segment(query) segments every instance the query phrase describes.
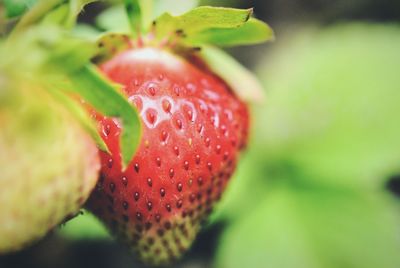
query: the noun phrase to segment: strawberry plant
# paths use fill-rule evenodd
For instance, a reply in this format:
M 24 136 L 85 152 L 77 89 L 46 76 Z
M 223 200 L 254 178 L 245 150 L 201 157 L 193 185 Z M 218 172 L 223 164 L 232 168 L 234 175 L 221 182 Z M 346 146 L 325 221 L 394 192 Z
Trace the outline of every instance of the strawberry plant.
M 50 12 L 39 25 L 31 26 L 31 19 L 48 12 L 48 7 L 41 2 L 38 6 L 27 13 L 14 28 L 9 36 L 0 42 L 0 79 L 1 83 L 0 104 L 0 117 L 3 125 L 0 137 L 1 154 L 0 163 L 4 170 L 0 182 L 1 187 L 0 230 L 0 253 L 17 250 L 44 236 L 50 230 L 79 211 L 97 182 L 100 164 L 97 150 L 109 151 L 98 133 L 94 123 L 76 100 L 81 99 L 105 114 L 121 118 L 124 125 L 124 135 L 130 142 L 127 148 L 127 157 L 132 157 L 137 136 L 136 112 L 115 88 L 99 75 L 89 61 L 95 52 L 95 46 L 83 40 L 78 39 L 63 31 L 60 26 L 49 24 L 55 13 Z M 102 103 L 105 98 L 108 102 Z
M 54 74 L 54 79 L 43 78 L 41 88 L 57 100 L 81 125 L 98 145 L 101 168 L 97 185 L 90 198 L 87 207 L 100 218 L 117 238 L 134 250 L 142 261 L 153 265 L 169 263 L 181 257 L 189 248 L 216 203 L 221 197 L 231 176 L 235 170 L 240 151 L 246 147 L 249 133 L 249 113 L 246 101 L 263 99 L 261 87 L 254 76 L 226 53 L 216 47 L 254 44 L 266 41 L 273 37 L 272 29 L 252 16 L 253 9 L 220 8 L 205 6 L 195 8 L 180 15 L 175 15 L 165 12 L 153 18 L 152 1 L 126 1 L 124 5 L 130 29 L 128 33 L 108 32 L 101 35 L 95 43 L 74 38 L 64 30 L 74 28 L 76 17 L 82 6 L 93 1 L 40 1 L 20 19 L 5 42 L 5 47 L 31 39 L 32 46 L 27 50 L 40 52 L 40 61 L 35 68 Z M 87 118 L 87 112 L 98 122 L 99 134 L 93 128 L 93 122 Z M 86 191 L 84 197 L 80 196 L 77 208 L 87 199 Z M 38 186 L 37 192 L 40 196 L 44 188 Z M 45 35 L 53 30 L 56 37 Z M 58 217 L 51 225 L 61 222 Z M 53 29 L 55 24 L 64 29 Z M 75 101 L 80 101 L 86 112 Z M 64 145 L 72 150 L 76 146 Z M 63 185 L 65 191 L 73 191 Z M 78 145 L 81 151 L 87 149 Z M 86 160 L 89 154 L 81 156 Z

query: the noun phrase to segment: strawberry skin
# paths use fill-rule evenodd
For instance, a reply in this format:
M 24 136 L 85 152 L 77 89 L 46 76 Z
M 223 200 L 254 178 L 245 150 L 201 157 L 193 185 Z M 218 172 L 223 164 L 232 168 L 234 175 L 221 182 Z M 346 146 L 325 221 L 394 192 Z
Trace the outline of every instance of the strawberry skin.
M 20 78 L 23 82 L 13 81 L 10 87 L 6 86 L 2 88 L 4 94 L 0 98 L 0 122 L 2 126 L 0 133 L 0 165 L 2 169 L 0 180 L 0 255 L 22 249 L 43 237 L 67 218 L 76 214 L 87 199 L 95 186 L 99 175 L 100 163 L 96 145 L 69 111 L 58 102 L 45 90 L 31 82 L 28 84 Z
M 142 125 L 142 137 L 140 145 L 133 159 L 125 171 L 121 171 L 121 159 L 119 146 L 120 124 L 116 119 L 96 116 L 100 124 L 102 137 L 110 149 L 111 155 L 100 151 L 102 167 L 101 177 L 88 205 L 97 216 L 102 219 L 114 234 L 137 252 L 140 259 L 149 264 L 164 264 L 178 258 L 188 249 L 213 206 L 221 196 L 235 168 L 239 152 L 246 144 L 249 120 L 247 106 L 237 98 L 223 81 L 213 74 L 198 60 L 184 58 L 164 50 L 146 47 L 142 48 L 130 49 L 117 55 L 100 66 L 101 71 L 114 82 L 122 85 L 125 94 L 140 114 Z

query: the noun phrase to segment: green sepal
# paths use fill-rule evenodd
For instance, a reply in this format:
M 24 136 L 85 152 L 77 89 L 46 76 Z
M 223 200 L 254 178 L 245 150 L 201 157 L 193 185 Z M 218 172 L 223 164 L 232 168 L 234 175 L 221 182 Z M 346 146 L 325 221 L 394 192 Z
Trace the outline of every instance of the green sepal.
M 165 13 L 155 20 L 156 27 L 155 28 L 155 37 L 159 40 L 177 33 L 181 36 L 188 37 L 205 30 L 213 28 L 221 28 L 226 29 L 239 27 L 249 20 L 252 13 L 252 9 L 241 9 L 225 8 L 205 6 L 201 6 L 179 16 L 173 16 L 169 13 Z
M 240 26 L 236 28 L 210 28 L 200 32 L 188 37 L 185 41 L 188 44 L 196 46 L 204 44 L 210 44 L 218 46 L 227 46 L 248 45 L 262 43 L 274 39 L 274 33 L 272 29 L 265 23 L 259 20 L 254 18 L 250 18 L 247 22 Z
M 169 12 L 174 15 L 178 15 L 188 11 L 196 7 L 198 2 L 199 1 L 193 0 L 155 0 L 153 6 L 153 11 L 149 1 L 143 1 L 140 2 L 146 4 L 146 6 L 142 6 L 141 12 L 143 13 L 142 18 L 143 29 L 146 33 L 146 31 L 151 24 L 151 22 L 165 12 Z M 123 5 L 114 5 L 102 12 L 96 17 L 95 22 L 96 26 L 101 29 L 107 31 L 125 32 L 129 32 L 130 28 L 130 23 L 126 14 L 126 10 Z
M 83 129 L 90 135 L 97 145 L 99 149 L 105 152 L 109 153 L 109 149 L 101 137 L 96 127 L 96 122 L 94 122 L 83 108 L 64 93 L 58 90 L 49 90 L 49 91 L 70 113 L 80 124 Z
M 109 59 L 117 53 L 126 50 L 131 47 L 131 42 L 130 38 L 128 34 L 118 33 L 107 33 L 100 36 L 96 42 L 97 46 L 97 52 L 93 60 L 97 63 L 100 63 L 104 61 Z
M 142 8 L 140 4 L 143 1 L 137 0 L 124 0 L 124 2 L 126 13 L 128 17 L 128 21 L 130 26 L 133 37 L 139 36 L 142 29 L 143 22 L 142 21 Z
M 256 76 L 223 50 L 210 46 L 204 46 L 200 53 L 202 59 L 215 74 L 222 78 L 239 97 L 246 101 L 261 102 L 265 100 L 265 96 L 262 85 L 261 85 Z
M 108 81 L 92 66 L 86 66 L 68 75 L 73 85 L 74 86 L 68 89 L 78 94 L 98 111 L 108 116 L 121 118 L 122 122 L 122 131 L 120 143 L 122 162 L 122 168 L 125 169 L 135 153 L 140 141 L 141 133 L 141 125 L 139 116 L 136 110 L 119 91 L 117 87 Z

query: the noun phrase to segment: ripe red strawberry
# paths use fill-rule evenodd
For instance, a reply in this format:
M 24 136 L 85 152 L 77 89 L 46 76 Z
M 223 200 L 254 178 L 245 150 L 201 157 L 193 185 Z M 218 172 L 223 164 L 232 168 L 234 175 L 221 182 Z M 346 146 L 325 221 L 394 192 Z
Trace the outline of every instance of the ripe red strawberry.
M 89 203 L 91 210 L 104 221 L 113 233 L 132 247 L 143 261 L 154 264 L 165 263 L 177 258 L 187 250 L 216 201 L 220 198 L 235 168 L 239 152 L 246 144 L 249 120 L 247 106 L 239 100 L 225 82 L 209 71 L 201 61 L 182 57 L 171 52 L 157 48 L 131 48 L 117 55 L 99 67 L 113 81 L 122 85 L 126 95 L 140 113 L 143 131 L 140 145 L 136 154 L 125 171 L 121 171 L 121 157 L 119 144 L 120 124 L 116 119 L 99 117 L 102 137 L 111 151 L 111 155 L 101 152 L 102 174 L 97 188 L 94 192 Z

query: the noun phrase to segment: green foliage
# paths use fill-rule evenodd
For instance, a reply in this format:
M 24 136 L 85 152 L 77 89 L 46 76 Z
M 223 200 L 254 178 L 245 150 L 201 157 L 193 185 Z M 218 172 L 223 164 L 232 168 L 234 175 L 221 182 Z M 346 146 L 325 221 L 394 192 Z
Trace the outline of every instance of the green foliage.
M 330 27 L 325 29 L 299 28 L 285 36 L 281 36 L 274 49 L 261 61 L 258 72 L 267 90 L 268 101 L 266 105 L 253 108 L 254 128 L 250 148 L 236 176 L 232 180 L 213 220 L 223 220 L 231 224 L 223 234 L 217 256 L 216 267 L 280 267 L 284 268 L 335 267 L 383 267 L 392 268 L 400 266 L 400 252 L 399 234 L 400 218 L 398 204 L 388 196 L 383 187 L 390 176 L 400 171 L 400 124 L 398 118 L 400 111 L 400 78 L 397 73 L 400 68 L 400 27 L 393 25 L 352 24 Z
M 122 5 L 114 5 L 107 9 L 100 14 L 96 19 L 96 25 L 101 29 L 109 31 L 114 31 L 128 33 L 130 29 L 130 23 L 126 15 L 126 11 Z M 144 28 L 148 27 L 154 19 L 158 17 L 162 14 L 166 12 L 177 16 L 197 6 L 198 1 L 194 0 L 154 0 L 153 9 L 151 15 L 145 14 L 142 18 Z M 139 3 L 147 3 L 147 5 L 151 5 L 147 1 L 142 1 Z M 150 8 L 145 6 L 146 7 L 141 8 L 147 10 Z
M 96 53 L 97 48 L 94 43 L 69 36 L 56 27 L 42 26 L 25 31 L 24 34 L 18 35 L 4 45 L 4 56 L 0 65 L 5 70 L 14 70 L 18 74 L 23 67 L 27 74 L 31 75 L 30 79 L 39 80 L 38 77 L 46 77 L 37 82 L 52 90 L 61 90 L 76 93 L 98 111 L 108 116 L 118 117 L 122 119 L 122 125 L 121 146 L 123 167 L 127 166 L 134 154 L 140 139 L 140 122 L 136 111 L 133 107 L 119 91 L 117 87 L 105 79 L 89 64 L 90 60 Z M 89 132 L 98 143 L 101 148 L 105 149 L 105 145 L 97 132 L 93 131 L 93 127 L 89 127 L 89 121 L 84 118 L 82 113 L 63 99 L 63 103 L 69 107 L 71 111 Z M 17 59 L 25 67 L 19 66 L 16 70 L 15 63 Z M 39 72 L 47 76 L 39 75 L 35 76 Z
M 258 268 L 276 267 L 285 268 L 335 268 L 339 267 L 364 268 L 386 267 L 393 268 L 400 266 L 400 259 L 397 254 L 400 247 L 398 227 L 400 223 L 399 207 L 393 205 L 392 201 L 385 196 L 353 192 L 294 187 L 286 186 L 276 186 L 255 210 L 249 212 L 240 220 L 227 229 L 221 241 L 216 267 L 221 268 L 251 267 Z
M 209 46 L 203 46 L 201 52 L 201 57 L 207 64 L 212 71 L 226 81 L 238 96 L 245 100 L 256 101 L 262 101 L 264 97 L 263 87 L 253 73 L 248 70 L 232 57 L 228 54 L 222 50 Z
M 259 66 L 259 72 L 268 91 L 268 104 L 265 108 L 257 109 L 256 114 L 261 114 L 259 127 L 255 133 L 268 161 L 283 160 L 291 162 L 303 168 L 312 175 L 309 180 L 316 179 L 315 183 L 323 183 L 358 188 L 372 188 L 381 187 L 385 178 L 400 170 L 400 138 L 400 124 L 397 116 L 400 112 L 400 81 L 398 73 L 400 66 L 400 54 L 397 49 L 400 44 L 400 28 L 396 26 L 370 25 L 355 24 L 351 25 L 334 27 L 320 32 L 304 31 L 284 44 L 268 58 L 268 64 Z
M 159 38 L 164 38 L 170 34 L 174 34 L 177 30 L 181 31 L 188 36 L 212 28 L 219 28 L 226 29 L 238 27 L 244 24 L 249 18 L 252 12 L 252 9 L 244 10 L 240 9 L 222 8 L 203 6 L 189 11 L 179 16 L 173 16 L 168 13 L 165 13 L 156 19 L 157 26 L 156 31 L 156 36 Z
M 98 111 L 109 116 L 121 118 L 122 122 L 121 147 L 122 168 L 125 169 L 135 153 L 140 141 L 141 131 L 141 125 L 138 113 L 133 107 L 119 91 L 117 87 L 113 85 L 108 81 L 94 69 L 87 66 L 70 75 L 70 78 L 73 85 L 69 90 L 77 93 Z
M 80 215 L 70 220 L 59 228 L 58 233 L 67 238 L 68 239 L 80 240 L 81 239 L 111 239 L 109 233 L 101 222 L 92 214 L 84 210 L 84 215 Z
M 128 17 L 128 21 L 130 25 L 131 32 L 136 36 L 141 32 L 143 25 L 143 18 L 145 14 L 143 14 L 145 10 L 142 9 L 145 7 L 145 3 L 150 3 L 153 1 L 148 1 L 142 0 L 144 1 L 136 0 L 124 0 L 126 13 Z
M 9 18 L 17 17 L 23 14 L 24 13 L 38 1 L 36 0 L 4 0 L 3 4 L 5 9 L 6 16 Z
M 236 28 L 210 28 L 198 33 L 194 36 L 188 38 L 188 42 L 195 45 L 208 44 L 213 44 L 217 46 L 229 46 L 246 45 L 262 43 L 266 41 L 274 39 L 274 34 L 272 30 L 268 25 L 261 21 L 254 18 L 250 18 L 246 23 Z
M 165 12 L 169 12 L 171 14 L 175 16 L 182 14 L 198 6 L 199 2 L 198 0 L 154 0 L 154 12 L 153 19 L 156 18 L 161 15 Z

